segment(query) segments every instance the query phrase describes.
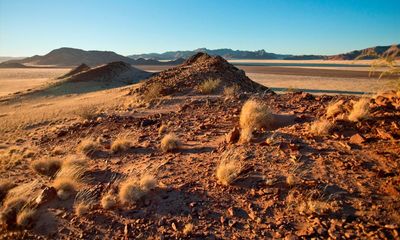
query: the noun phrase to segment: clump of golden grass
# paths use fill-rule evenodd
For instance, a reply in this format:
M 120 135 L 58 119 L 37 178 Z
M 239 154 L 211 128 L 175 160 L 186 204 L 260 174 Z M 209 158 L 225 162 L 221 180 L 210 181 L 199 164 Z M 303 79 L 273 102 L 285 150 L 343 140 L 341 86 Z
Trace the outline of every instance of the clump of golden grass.
M 74 160 L 76 161 L 70 160 L 63 164 L 60 170 L 60 171 L 57 172 L 56 177 L 57 178 L 68 178 L 80 181 L 83 179 L 84 174 L 86 170 L 86 165 L 85 165 L 83 160 Z
M 175 134 L 171 133 L 167 134 L 162 138 L 160 146 L 162 151 L 167 152 L 169 152 L 180 148 L 181 144 L 178 138 Z
M 7 202 L 10 200 L 19 198 L 24 199 L 29 199 L 29 197 L 35 195 L 35 192 L 39 190 L 40 190 L 41 184 L 36 180 L 30 182 L 22 184 L 13 188 L 9 190 L 4 201 Z
M 186 223 L 183 229 L 183 231 L 182 231 L 184 236 L 187 236 L 191 234 L 194 228 L 194 225 L 192 223 L 188 223 L 187 225 Z
M 8 226 L 8 225 L 12 225 L 16 223 L 18 213 L 27 205 L 27 201 L 26 198 L 22 197 L 12 197 L 14 198 L 9 198 L 5 201 L 3 210 L 1 211 L 0 216 L 0 222 Z
M 239 86 L 235 84 L 236 85 L 228 86 L 230 87 L 225 87 L 223 91 L 224 96 L 229 97 L 235 97 L 238 93 L 240 89 L 240 87 Z
M 239 154 L 238 156 L 233 150 L 227 150 L 222 154 L 220 162 L 217 167 L 216 172 L 216 176 L 218 180 L 219 183 L 226 186 L 232 184 L 239 176 L 242 172 L 244 168 L 244 165 L 239 158 Z
M 13 168 L 21 163 L 23 159 L 23 152 L 18 149 L 12 149 L 4 153 L 0 154 L 0 169 L 3 170 L 9 170 Z
M 292 174 L 288 175 L 286 178 L 286 182 L 288 186 L 294 186 L 298 184 L 300 180 L 298 177 Z
M 84 216 L 88 214 L 95 203 L 96 201 L 96 193 L 93 191 L 89 189 L 85 189 L 78 192 L 75 197 L 74 206 L 74 210 L 76 215 L 79 216 Z
M 254 129 L 269 128 L 272 124 L 274 120 L 273 115 L 270 110 L 268 106 L 260 101 L 251 99 L 245 102 L 242 108 L 240 115 L 239 123 L 242 130 L 241 133 L 241 142 L 248 142 L 252 137 L 252 133 Z
M 116 197 L 110 193 L 107 193 L 107 194 L 103 196 L 101 200 L 101 204 L 102 208 L 107 210 L 112 209 L 117 205 Z
M 119 199 L 121 203 L 126 204 L 131 204 L 136 202 L 145 196 L 150 190 L 154 189 L 156 185 L 156 181 L 155 178 L 149 175 L 145 175 L 139 179 L 131 178 L 130 178 L 125 181 L 121 183 L 119 191 Z
M 320 120 L 313 122 L 310 126 L 310 132 L 314 134 L 319 136 L 328 135 L 333 126 L 333 123 L 328 120 L 324 119 L 320 119 Z
M 161 83 L 152 83 L 147 89 L 143 95 L 143 97 L 144 101 L 149 102 L 153 100 L 162 96 L 163 87 Z
M 168 128 L 167 125 L 163 124 L 159 127 L 158 133 L 160 137 L 161 136 L 166 133 L 168 132 Z
M 369 114 L 369 106 L 370 100 L 367 98 L 361 98 L 360 100 L 353 104 L 353 107 L 349 114 L 348 119 L 351 121 L 355 122 L 368 118 Z
M 64 149 L 62 147 L 58 146 L 54 148 L 52 152 L 54 156 L 55 155 L 60 155 L 64 153 Z
M 75 180 L 68 177 L 58 177 L 54 180 L 53 185 L 53 186 L 57 191 L 57 196 L 62 200 L 66 200 L 72 196 L 77 190 L 78 188 L 78 184 Z
M 6 180 L 1 180 L 0 183 L 0 204 L 6 196 L 9 191 L 16 186 L 15 184 L 10 181 Z
M 48 176 L 52 177 L 60 169 L 61 165 L 61 161 L 60 161 L 56 159 L 48 159 L 44 158 L 46 159 L 37 160 L 32 162 L 31 165 L 32 169 L 34 170 L 38 173 L 42 175 Z
M 219 86 L 221 82 L 221 80 L 219 79 L 213 79 L 209 78 L 201 83 L 198 87 L 198 91 L 203 94 L 210 94 L 214 92 Z
M 33 225 L 37 216 L 37 210 L 33 208 L 29 207 L 26 207 L 19 211 L 16 217 L 16 224 L 20 227 L 24 228 L 24 229 L 28 228 Z
M 75 114 L 81 118 L 85 120 L 91 120 L 97 117 L 98 109 L 97 107 L 90 105 L 84 105 L 86 106 L 82 106 L 76 110 L 75 109 Z
M 88 165 L 88 163 L 86 159 L 83 159 L 76 156 L 71 156 L 62 162 L 62 167 L 64 167 L 64 169 L 68 167 L 72 167 L 75 166 L 75 168 L 82 168 L 82 169 L 87 167 Z
M 101 149 L 101 147 L 99 143 L 91 139 L 87 138 L 87 139 L 82 140 L 78 146 L 77 150 L 81 153 L 88 156 Z
M 111 150 L 113 153 L 124 152 L 130 149 L 132 144 L 127 138 L 122 136 L 118 136 L 117 139 L 115 139 L 111 145 Z
M 344 109 L 343 108 L 344 101 L 343 100 L 339 100 L 339 101 L 329 104 L 326 110 L 326 117 L 328 118 L 333 117 L 342 112 L 343 112 Z

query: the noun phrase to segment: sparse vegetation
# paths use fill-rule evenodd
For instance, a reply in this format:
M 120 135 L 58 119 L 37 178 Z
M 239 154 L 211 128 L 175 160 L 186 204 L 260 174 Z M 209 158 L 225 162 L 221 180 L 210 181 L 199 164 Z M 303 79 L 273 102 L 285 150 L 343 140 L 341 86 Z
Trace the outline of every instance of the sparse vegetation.
M 128 140 L 127 137 L 119 136 L 114 140 L 111 146 L 111 151 L 114 153 L 123 152 L 128 151 L 131 147 L 132 144 L 131 141 Z
M 309 199 L 309 200 L 301 202 L 300 203 L 298 207 L 298 210 L 300 214 L 315 214 L 319 215 L 323 214 L 327 212 L 331 209 L 330 205 L 326 202 L 317 200 L 313 200 Z
M 56 159 L 50 159 L 44 158 L 46 159 L 37 160 L 32 162 L 31 165 L 32 169 L 36 171 L 38 173 L 42 175 L 49 176 L 51 177 L 55 175 L 58 170 L 59 172 L 59 170 L 61 166 L 61 161 L 60 161 Z
M 314 134 L 315 135 L 321 136 L 328 135 L 333 126 L 333 123 L 326 119 L 322 119 L 315 121 L 311 124 L 310 128 L 310 132 Z
M 85 120 L 91 120 L 96 118 L 98 114 L 98 109 L 96 106 L 90 105 L 86 105 L 79 108 L 80 109 L 75 110 L 75 114 L 81 118 Z
M 224 96 L 232 98 L 237 96 L 236 95 L 239 93 L 240 88 L 239 86 L 235 84 L 236 85 L 228 86 L 230 87 L 225 87 L 223 91 Z
M 89 156 L 98 151 L 101 149 L 101 146 L 95 141 L 89 138 L 82 140 L 80 144 L 79 144 L 77 149 L 78 151 L 79 152 L 87 156 Z
M 107 210 L 112 209 L 117 205 L 116 197 L 110 193 L 107 193 L 107 194 L 103 196 L 101 200 L 101 204 L 102 208 Z
M 293 186 L 297 185 L 300 181 L 300 179 L 296 176 L 293 174 L 289 174 L 286 178 L 286 184 L 289 186 Z
M 78 184 L 75 180 L 68 177 L 58 177 L 54 180 L 53 185 L 53 186 L 57 191 L 57 196 L 62 200 L 66 200 L 72 196 L 77 190 L 78 188 Z
M 326 117 L 329 118 L 334 117 L 338 114 L 344 111 L 343 106 L 344 102 L 343 100 L 339 100 L 339 101 L 329 104 L 326 110 Z
M 16 224 L 17 218 L 18 213 L 26 206 L 27 202 L 26 198 L 20 197 L 14 197 L 7 199 L 7 200 L 4 204 L 3 210 L 1 211 L 0 216 L 0 223 L 1 223 L 7 226 L 11 225 Z
M 184 236 L 188 236 L 189 235 L 193 232 L 194 226 L 192 223 L 188 223 L 187 225 L 186 223 L 183 229 L 183 231 L 182 231 Z
M 29 207 L 25 207 L 25 208 L 18 212 L 16 219 L 16 224 L 20 227 L 25 229 L 28 228 L 34 224 L 35 219 L 37 216 L 37 210 L 33 208 Z
M 353 104 L 353 107 L 349 114 L 348 119 L 351 121 L 355 122 L 368 118 L 369 114 L 369 108 L 370 100 L 367 98 L 361 98 L 361 99 Z
M 74 210 L 76 215 L 81 217 L 87 215 L 95 203 L 96 201 L 96 193 L 90 189 L 83 189 L 76 194 L 74 204 Z
M 153 100 L 158 98 L 162 96 L 163 86 L 161 83 L 153 83 L 148 87 L 143 95 L 143 100 L 146 102 L 150 102 Z
M 10 181 L 6 180 L 2 180 L 1 182 L 0 180 L 0 204 L 6 196 L 9 190 L 10 190 L 16 186 L 15 184 Z
M 239 121 L 241 129 L 242 129 L 241 134 L 241 142 L 248 142 L 252 137 L 252 133 L 254 129 L 269 128 L 273 122 L 274 118 L 272 113 L 267 105 L 258 100 L 249 100 L 244 103 L 241 112 Z
M 180 148 L 181 144 L 178 138 L 175 134 L 171 133 L 169 133 L 162 138 L 160 148 L 161 146 L 161 150 L 165 152 L 169 152 Z
M 131 178 L 128 179 L 122 183 L 121 183 L 119 191 L 119 199 L 121 203 L 126 204 L 132 204 L 136 202 L 145 196 L 150 190 L 154 189 L 156 185 L 156 181 L 154 177 L 148 175 L 144 175 L 143 177 L 139 179 Z
M 161 136 L 167 133 L 168 132 L 168 128 L 167 125 L 163 124 L 159 127 L 158 133 L 160 137 Z
M 211 78 L 202 82 L 198 87 L 198 91 L 203 94 L 210 94 L 216 91 L 218 88 L 221 82 L 221 80 L 219 79 L 211 79 Z
M 220 163 L 218 165 L 216 171 L 216 176 L 218 180 L 219 183 L 226 186 L 232 184 L 239 176 L 243 170 L 244 169 L 244 165 L 239 158 L 239 155 L 237 154 L 232 150 L 226 150 L 221 157 Z

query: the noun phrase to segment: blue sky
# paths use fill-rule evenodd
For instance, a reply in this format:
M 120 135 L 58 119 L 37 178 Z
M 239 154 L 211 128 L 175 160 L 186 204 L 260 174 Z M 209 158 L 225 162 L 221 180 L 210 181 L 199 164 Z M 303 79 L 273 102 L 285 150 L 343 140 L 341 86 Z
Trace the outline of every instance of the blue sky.
M 228 48 L 244 50 L 255 50 L 264 49 L 268 52 L 298 54 L 334 54 L 377 45 L 387 45 L 400 42 L 400 0 L 313 0 L 252 0 L 132 0 L 128 1 L 84 0 L 0 0 L 0 56 L 28 56 L 36 54 L 42 55 L 58 47 L 73 47 L 88 50 L 110 50 L 125 55 L 136 53 L 161 52 L 169 50 L 190 50 L 202 47 L 214 48 Z

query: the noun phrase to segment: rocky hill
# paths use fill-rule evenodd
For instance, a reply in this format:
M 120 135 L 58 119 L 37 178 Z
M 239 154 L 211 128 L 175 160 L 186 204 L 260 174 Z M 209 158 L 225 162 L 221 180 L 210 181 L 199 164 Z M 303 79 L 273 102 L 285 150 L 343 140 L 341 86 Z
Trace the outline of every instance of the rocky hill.
M 63 48 L 55 49 L 47 54 L 42 56 L 37 55 L 30 57 L 18 60 L 11 60 L 4 63 L 16 63 L 34 65 L 41 65 L 62 66 L 60 67 L 69 66 L 77 66 L 82 63 L 86 64 L 93 67 L 112 62 L 120 61 L 128 63 L 128 64 L 137 65 L 149 64 L 150 63 L 142 60 L 139 61 L 123 56 L 111 51 L 87 51 L 79 49 L 71 48 L 67 48 Z M 153 61 L 151 61 L 151 65 L 167 65 L 172 63 L 164 62 Z M 172 64 L 176 64 L 174 61 Z
M 353 60 L 358 58 L 364 55 L 370 55 L 372 56 L 368 56 L 362 59 L 372 59 L 377 58 L 371 55 L 377 54 L 377 55 L 390 56 L 398 58 L 400 57 L 400 44 L 397 45 L 387 46 L 379 46 L 358 50 L 357 50 L 342 54 L 334 55 L 326 57 L 327 60 Z
M 168 94 L 172 93 L 177 94 L 193 93 L 197 91 L 198 86 L 209 79 L 220 80 L 217 92 L 222 92 L 224 87 L 233 86 L 233 85 L 238 86 L 241 91 L 247 92 L 270 91 L 268 88 L 253 81 L 246 76 L 244 71 L 237 68 L 219 56 L 211 56 L 205 53 L 197 53 L 188 59 L 181 65 L 166 70 L 156 74 L 150 78 L 139 88 L 134 90 L 137 92 L 143 93 L 156 84 L 161 85 L 164 93 Z

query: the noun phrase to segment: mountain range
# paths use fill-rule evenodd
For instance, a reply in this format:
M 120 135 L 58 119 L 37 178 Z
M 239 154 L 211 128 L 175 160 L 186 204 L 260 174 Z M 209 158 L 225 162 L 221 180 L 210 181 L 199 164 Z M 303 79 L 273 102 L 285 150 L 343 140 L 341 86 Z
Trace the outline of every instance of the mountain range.
M 370 53 L 374 51 L 379 54 L 394 54 L 398 57 L 400 56 L 399 52 L 400 44 L 396 45 L 386 46 L 378 46 L 359 50 L 355 50 L 350 52 L 336 55 L 302 55 L 280 54 L 266 52 L 265 50 L 249 51 L 236 50 L 228 49 L 217 49 L 213 50 L 205 48 L 201 48 L 190 51 L 170 51 L 162 53 L 154 53 L 142 54 L 130 55 L 127 57 L 134 59 L 140 58 L 145 59 L 166 60 L 182 58 L 186 59 L 195 54 L 199 52 L 203 52 L 213 56 L 219 55 L 226 59 L 266 59 L 289 60 L 316 60 L 320 59 L 333 60 L 353 60 L 362 55 L 363 54 Z
M 127 56 L 123 56 L 111 51 L 88 51 L 72 48 L 62 48 L 56 49 L 42 56 L 37 55 L 23 59 L 11 60 L 0 63 L 0 67 L 8 67 L 13 66 L 24 67 L 28 65 L 34 65 L 66 67 L 77 66 L 83 63 L 91 67 L 119 61 L 134 65 L 177 65 L 183 63 L 184 60 L 200 52 L 206 53 L 212 56 L 221 56 L 226 59 L 263 59 L 298 60 L 312 60 L 316 59 L 327 60 L 353 60 L 363 55 L 375 52 L 380 55 L 388 55 L 400 58 L 400 44 L 388 46 L 379 46 L 353 51 L 346 53 L 335 55 L 326 56 L 322 55 L 297 55 L 269 53 L 264 50 L 252 51 L 246 51 L 227 49 L 218 49 L 212 50 L 204 48 L 200 48 L 192 51 L 171 51 L 163 53 L 154 53 L 134 55 Z

